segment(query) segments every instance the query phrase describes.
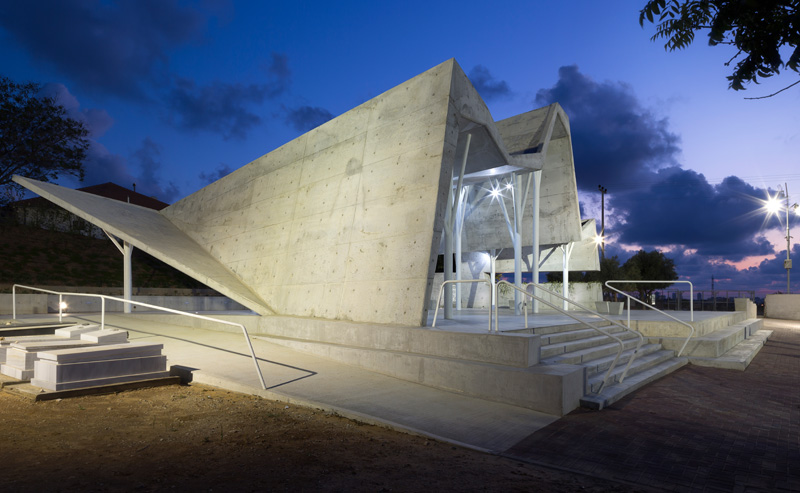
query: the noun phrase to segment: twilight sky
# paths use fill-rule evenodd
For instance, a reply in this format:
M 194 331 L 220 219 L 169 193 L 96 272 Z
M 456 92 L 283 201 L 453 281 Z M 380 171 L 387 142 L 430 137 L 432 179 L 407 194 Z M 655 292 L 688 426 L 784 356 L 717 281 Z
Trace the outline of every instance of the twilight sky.
M 739 93 L 727 89 L 725 62 L 735 53 L 726 47 L 708 47 L 703 35 L 686 51 L 670 53 L 649 39 L 655 28 L 638 24 L 638 12 L 644 1 L 600 2 L 593 0 L 545 1 L 375 2 L 172 0 L 41 0 L 0 3 L 0 73 L 14 80 L 39 82 L 91 130 L 92 145 L 83 184 L 65 178 L 60 184 L 74 188 L 111 181 L 172 203 L 324 122 L 450 58 L 458 60 L 498 120 L 558 101 L 570 117 L 579 191 L 585 217 L 600 218 L 598 184 L 606 187 L 607 256 L 618 255 L 622 262 L 638 249 L 659 249 L 675 260 L 681 279 L 691 280 L 697 289 L 710 289 L 713 275 L 718 290 L 786 291 L 785 224 L 760 212 L 760 200 L 788 182 L 791 203 L 800 202 L 800 85 L 770 99 L 751 101 L 743 98 L 767 95 L 797 80 L 792 71 Z M 792 292 L 800 292 L 800 220 L 792 216 L 794 270 Z

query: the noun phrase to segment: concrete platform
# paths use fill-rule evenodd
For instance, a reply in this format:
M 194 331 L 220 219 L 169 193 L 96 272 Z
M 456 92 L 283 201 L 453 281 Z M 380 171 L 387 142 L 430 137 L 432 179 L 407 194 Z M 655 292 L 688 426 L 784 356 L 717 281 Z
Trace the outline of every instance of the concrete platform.
M 263 340 L 254 339 L 253 344 L 267 383 L 267 390 L 261 390 L 254 366 L 241 333 L 209 330 L 162 323 L 154 324 L 151 316 L 138 314 L 136 318 L 117 315 L 107 315 L 107 326 L 127 330 L 132 341 L 163 343 L 169 366 L 189 380 L 277 400 L 315 407 L 364 421 L 424 435 L 481 450 L 495 452 L 506 450 L 522 438 L 558 420 L 558 415 L 538 412 L 517 406 L 489 401 L 405 381 L 304 353 Z M 575 323 L 568 319 L 548 315 L 528 322 L 549 325 L 559 321 L 564 324 Z M 485 327 L 486 320 L 477 315 L 466 328 L 466 332 L 481 332 Z M 72 321 L 99 321 L 99 315 L 89 315 Z M 713 313 L 697 314 L 697 318 L 713 319 Z M 512 316 L 505 323 L 513 330 Z M 244 320 L 247 315 L 231 315 Z

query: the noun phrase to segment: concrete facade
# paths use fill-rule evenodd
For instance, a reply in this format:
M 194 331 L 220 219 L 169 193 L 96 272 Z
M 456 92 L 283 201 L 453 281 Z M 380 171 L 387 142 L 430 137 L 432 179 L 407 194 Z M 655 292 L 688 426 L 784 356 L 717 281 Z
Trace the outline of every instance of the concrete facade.
M 584 241 L 578 207 L 568 119 L 557 104 L 495 123 L 490 112 L 458 64 L 451 59 L 291 141 L 178 202 L 158 212 L 19 177 L 15 181 L 260 314 L 411 326 L 425 325 L 450 194 L 457 175 L 474 185 L 476 194 L 491 176 L 531 176 L 534 171 L 542 172 L 540 245 L 558 245 Z M 490 202 L 475 207 L 466 227 L 464 252 L 510 247 L 509 234 L 496 231 L 499 208 Z M 531 245 L 530 225 L 523 227 L 524 244 Z M 590 267 L 598 263 L 595 249 L 593 259 L 583 263 Z

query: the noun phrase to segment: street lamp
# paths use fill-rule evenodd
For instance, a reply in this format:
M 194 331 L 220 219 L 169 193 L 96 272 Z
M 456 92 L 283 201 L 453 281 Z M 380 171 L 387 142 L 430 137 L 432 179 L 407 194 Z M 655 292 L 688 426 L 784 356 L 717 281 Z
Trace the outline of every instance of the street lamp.
M 789 217 L 790 210 L 794 210 L 798 215 L 798 204 L 796 203 L 790 206 L 788 190 L 788 184 L 784 183 L 784 187 L 785 191 L 779 189 L 779 193 L 775 196 L 768 199 L 765 205 L 768 213 L 778 216 L 782 209 L 785 209 L 786 217 L 786 230 L 787 252 L 787 256 L 783 263 L 787 273 L 787 288 L 786 293 L 790 295 L 790 271 L 792 267 L 792 261 L 790 255 L 791 245 L 791 241 Z M 781 197 L 785 198 L 785 207 L 781 202 Z

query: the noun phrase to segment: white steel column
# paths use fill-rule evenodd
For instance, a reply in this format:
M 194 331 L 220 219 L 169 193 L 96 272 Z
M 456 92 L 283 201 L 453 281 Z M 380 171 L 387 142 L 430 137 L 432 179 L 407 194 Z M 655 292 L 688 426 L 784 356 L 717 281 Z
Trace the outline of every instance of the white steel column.
M 453 275 L 454 238 L 453 240 L 455 220 L 457 213 L 456 209 L 461 199 L 462 185 L 469 151 L 471 142 L 471 134 L 467 134 L 467 138 L 455 192 L 453 194 L 452 182 L 452 178 L 450 188 L 445 216 L 444 233 L 445 237 L 444 254 L 444 281 L 453 280 Z M 445 319 L 452 319 L 453 303 L 453 284 L 446 284 L 444 290 L 445 303 L 444 306 L 444 315 Z M 460 264 L 460 257 L 458 261 Z
M 130 301 L 132 298 L 132 276 L 131 259 L 134 246 L 123 240 L 123 245 L 120 245 L 116 238 L 103 229 L 103 231 L 108 237 L 119 251 L 123 254 L 123 298 Z M 131 313 L 131 303 L 124 303 L 123 310 L 124 313 Z
M 521 244 L 521 232 L 523 212 L 522 200 L 524 195 L 521 184 L 521 175 L 516 175 L 512 177 L 514 190 L 512 197 L 514 201 L 514 232 L 513 236 L 514 256 L 515 285 L 518 289 L 522 287 L 521 254 L 522 245 Z M 520 292 L 515 289 L 514 293 L 515 315 L 521 315 L 521 310 L 522 296 Z
M 467 200 L 470 190 L 470 186 L 465 186 L 461 194 L 461 200 L 457 203 L 455 223 L 455 258 L 456 280 L 462 280 L 462 237 L 467 205 Z M 455 286 L 456 292 L 456 310 L 462 310 L 462 284 L 457 282 Z
M 131 259 L 134 246 L 124 241 L 123 248 L 124 266 L 123 271 L 124 275 L 123 284 L 123 299 L 131 301 L 132 299 L 132 264 Z M 124 313 L 131 313 L 131 303 L 124 303 Z
M 565 245 L 560 246 L 563 255 L 562 266 L 562 277 L 563 275 L 562 284 L 562 296 L 565 298 L 569 298 L 569 262 L 573 246 L 574 246 L 573 242 Z M 569 303 L 565 300 L 562 303 L 562 310 L 569 310 Z
M 531 263 L 532 271 L 532 282 L 539 284 L 540 254 L 539 240 L 540 230 L 540 201 L 541 171 L 533 171 L 534 182 L 532 202 L 533 211 L 532 252 L 532 259 Z M 539 302 L 535 297 L 532 301 L 533 313 L 539 313 Z M 534 292 L 534 294 L 543 294 Z

